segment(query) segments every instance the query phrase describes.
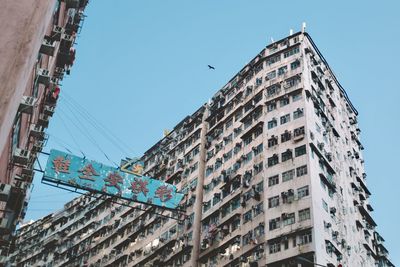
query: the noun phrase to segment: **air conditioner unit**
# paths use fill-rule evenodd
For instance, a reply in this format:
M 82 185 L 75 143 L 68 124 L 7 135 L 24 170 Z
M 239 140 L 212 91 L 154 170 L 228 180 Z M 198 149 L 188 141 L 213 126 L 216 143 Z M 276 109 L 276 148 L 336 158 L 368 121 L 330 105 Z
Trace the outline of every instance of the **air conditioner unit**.
M 11 185 L 7 184 L 0 184 L 0 202 L 6 202 L 8 200 L 11 190 Z
M 32 114 L 34 105 L 35 104 L 37 99 L 33 97 L 29 96 L 23 96 L 21 100 L 20 105 L 18 111 L 23 113 Z
M 45 142 L 43 141 L 36 141 L 33 145 L 33 149 L 32 147 L 33 152 L 40 152 L 43 148 L 45 144 Z
M 43 127 L 39 125 L 32 124 L 30 127 L 30 135 L 36 138 L 41 141 L 44 140 L 45 133 L 44 132 Z
M 28 177 L 33 177 L 34 172 L 32 167 L 25 167 L 27 168 L 22 168 L 21 173 L 23 176 Z
M 47 69 L 39 69 L 37 73 L 37 77 L 36 78 L 38 83 L 42 84 L 47 85 L 50 83 L 50 79 L 49 72 Z
M 43 111 L 43 113 L 47 116 L 51 116 L 53 115 L 55 110 L 55 106 L 45 105 Z
M 65 72 L 64 68 L 58 67 L 56 67 L 54 71 L 53 77 L 59 79 L 61 79 L 62 80 L 64 76 L 64 72 Z
M 64 29 L 63 28 L 56 25 L 54 25 L 51 33 L 51 36 L 50 36 L 52 40 L 56 41 L 60 41 L 62 33 L 64 32 Z
M 43 114 L 40 114 L 39 119 L 38 117 L 37 125 L 44 127 L 42 128 L 47 128 L 49 124 L 49 118 L 51 117 Z
M 30 155 L 30 151 L 18 148 L 16 148 L 13 155 L 13 159 L 14 163 L 20 164 L 23 165 L 27 165 L 29 161 Z
M 45 36 L 45 38 L 42 43 L 40 48 L 39 53 L 45 54 L 49 56 L 53 56 L 54 54 L 55 49 L 55 45 L 51 39 L 47 36 Z

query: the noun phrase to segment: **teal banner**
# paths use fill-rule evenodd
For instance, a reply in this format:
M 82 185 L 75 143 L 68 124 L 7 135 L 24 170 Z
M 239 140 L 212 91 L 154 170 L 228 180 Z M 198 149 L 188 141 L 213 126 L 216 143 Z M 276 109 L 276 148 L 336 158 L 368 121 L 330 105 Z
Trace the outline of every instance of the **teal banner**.
M 108 166 L 101 163 L 72 155 L 53 149 L 50 153 L 45 170 L 43 180 L 49 182 L 59 185 L 65 185 L 71 187 L 100 193 L 112 196 L 117 196 L 123 199 L 149 204 L 171 209 L 176 209 L 184 195 L 178 192 L 175 186 L 153 178 L 139 175 L 143 167 L 143 163 L 137 161 L 134 165 L 135 172 L 122 172 L 117 168 Z

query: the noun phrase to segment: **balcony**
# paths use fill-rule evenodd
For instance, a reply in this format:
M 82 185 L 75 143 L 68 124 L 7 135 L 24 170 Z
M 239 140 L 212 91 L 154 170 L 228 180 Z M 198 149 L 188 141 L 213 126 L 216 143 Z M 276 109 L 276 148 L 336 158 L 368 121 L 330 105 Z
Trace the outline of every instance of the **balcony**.
M 13 155 L 13 162 L 17 164 L 23 165 L 27 165 L 29 163 L 31 154 L 30 155 L 30 151 L 18 148 L 16 148 Z
M 53 56 L 55 51 L 55 45 L 54 43 L 49 36 L 45 36 L 45 38 L 42 43 L 40 48 L 39 53 L 41 53 L 49 56 Z
M 54 41 L 59 41 L 61 40 L 61 36 L 64 31 L 64 29 L 63 28 L 56 25 L 54 25 L 51 33 L 51 39 Z
M 50 116 L 48 116 L 44 114 L 40 114 L 37 122 L 37 125 L 41 127 L 46 128 L 48 127 L 49 123 Z M 44 131 L 43 134 L 44 136 Z M 42 137 L 37 137 L 40 138 Z
M 45 138 L 45 133 L 43 127 L 40 125 L 38 125 L 32 124 L 30 127 L 29 135 L 35 138 L 40 141 L 43 141 Z
M 36 81 L 40 84 L 48 85 L 50 82 L 50 78 L 49 71 L 46 69 L 39 69 L 37 73 L 36 80 Z
M 47 116 L 53 116 L 53 115 L 55 111 L 55 106 L 53 105 L 45 105 L 43 110 L 43 114 Z
M 33 109 L 37 99 L 33 97 L 29 96 L 23 96 L 20 103 L 18 111 L 24 113 L 28 114 L 32 114 L 33 113 Z
M 322 182 L 326 185 L 334 192 L 336 192 L 336 187 L 337 189 L 336 183 L 334 182 L 332 177 L 329 178 L 322 173 L 319 173 L 320 178 Z

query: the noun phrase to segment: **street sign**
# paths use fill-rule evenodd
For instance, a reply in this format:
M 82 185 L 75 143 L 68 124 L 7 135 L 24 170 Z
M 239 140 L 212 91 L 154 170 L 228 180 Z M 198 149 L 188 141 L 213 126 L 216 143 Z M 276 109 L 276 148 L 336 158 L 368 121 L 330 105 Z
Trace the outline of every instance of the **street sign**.
M 143 163 L 135 169 L 129 168 L 134 171 L 129 173 L 121 171 L 114 167 L 108 166 L 98 162 L 79 157 L 60 151 L 52 149 L 50 153 L 46 166 L 43 178 L 43 181 L 49 182 L 58 185 L 62 185 L 78 189 L 86 190 L 112 196 L 117 196 L 123 199 L 162 207 L 172 209 L 176 209 L 183 197 L 183 193 L 178 193 L 175 186 L 153 178 L 144 176 L 138 175 L 141 171 L 140 166 L 143 167 Z

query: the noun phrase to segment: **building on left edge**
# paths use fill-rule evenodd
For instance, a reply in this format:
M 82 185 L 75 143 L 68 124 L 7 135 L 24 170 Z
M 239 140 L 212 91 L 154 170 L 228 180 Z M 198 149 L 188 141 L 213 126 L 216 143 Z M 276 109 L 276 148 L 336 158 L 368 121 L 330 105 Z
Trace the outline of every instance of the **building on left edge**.
M 32 180 L 34 176 L 34 164 L 47 139 L 46 130 L 55 111 L 60 91 L 60 84 L 65 74 L 69 74 L 75 58 L 75 52 L 74 43 L 82 24 L 84 17 L 83 12 L 89 0 L 43 0 L 39 1 L 3 0 L 0 11 L 0 119 L 0 263 L 10 249 L 10 239 L 13 234 L 18 223 L 23 220 L 30 194 Z

